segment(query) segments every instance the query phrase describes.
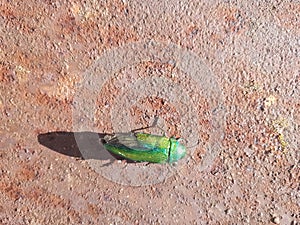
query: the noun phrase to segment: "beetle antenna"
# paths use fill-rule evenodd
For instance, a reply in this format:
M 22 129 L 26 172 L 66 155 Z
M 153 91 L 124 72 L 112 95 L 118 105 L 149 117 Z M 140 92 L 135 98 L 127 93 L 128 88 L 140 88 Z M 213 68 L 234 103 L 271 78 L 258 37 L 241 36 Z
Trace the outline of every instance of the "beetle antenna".
M 197 144 L 198 146 L 200 142 L 199 139 L 198 139 L 195 145 L 190 146 L 186 146 L 186 148 L 189 148 L 187 149 L 192 148 L 193 148 L 197 146 Z M 184 138 L 179 138 L 176 140 L 181 141 L 179 140 L 184 140 L 185 143 L 187 143 L 187 140 Z
M 155 115 L 154 120 L 151 126 L 149 127 L 153 127 L 151 128 L 155 127 L 159 128 L 162 132 L 163 130 L 164 136 L 166 136 L 165 133 L 166 134 L 165 130 L 158 125 L 158 122 L 159 118 L 160 117 L 156 116 Z
M 200 143 L 199 139 L 198 139 L 196 144 L 191 146 L 187 146 L 186 148 L 193 148 L 199 145 L 199 141 Z
M 156 127 L 163 131 L 164 132 L 164 136 L 166 136 L 165 133 L 166 133 L 161 127 L 157 125 L 158 123 L 158 121 L 159 117 L 157 116 L 155 116 L 152 125 L 140 128 L 139 128 L 132 130 L 131 131 L 131 132 L 135 132 L 146 129 Z

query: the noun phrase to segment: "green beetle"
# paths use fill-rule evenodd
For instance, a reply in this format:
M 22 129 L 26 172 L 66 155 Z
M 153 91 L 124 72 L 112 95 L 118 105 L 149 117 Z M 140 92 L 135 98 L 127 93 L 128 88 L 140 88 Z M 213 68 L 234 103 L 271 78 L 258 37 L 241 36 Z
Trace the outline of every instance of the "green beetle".
M 177 138 L 169 138 L 165 136 L 154 135 L 145 133 L 135 133 L 131 132 L 129 133 L 124 133 L 118 134 L 111 138 L 106 141 L 104 139 L 103 144 L 106 150 L 115 155 L 127 160 L 139 162 L 160 163 L 171 163 L 176 162 L 181 159 L 186 155 L 186 149 L 184 145 L 179 142 Z

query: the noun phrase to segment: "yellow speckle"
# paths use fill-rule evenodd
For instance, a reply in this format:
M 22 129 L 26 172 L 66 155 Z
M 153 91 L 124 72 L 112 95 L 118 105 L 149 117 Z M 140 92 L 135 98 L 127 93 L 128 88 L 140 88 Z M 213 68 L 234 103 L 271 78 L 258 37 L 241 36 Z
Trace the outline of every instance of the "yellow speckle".
M 71 11 L 74 17 L 78 19 L 79 21 L 83 22 L 89 19 L 95 15 L 98 14 L 93 10 L 92 10 L 88 7 L 79 5 L 74 3 L 71 8 Z
M 283 134 L 279 134 L 278 139 L 280 143 L 283 150 L 285 150 L 287 148 L 288 144 L 285 140 L 285 138 Z
M 283 118 L 280 118 L 274 121 L 273 122 L 273 128 L 276 134 L 278 134 L 278 140 L 281 146 L 282 150 L 286 150 L 287 146 L 288 148 L 288 143 L 286 141 L 283 133 L 284 129 L 288 127 L 288 122 L 287 120 Z
M 283 133 L 283 130 L 288 127 L 288 122 L 287 120 L 283 118 L 280 118 L 274 121 L 273 122 L 273 127 L 275 131 L 276 132 L 280 134 Z
M 79 5 L 74 3 L 72 7 L 71 6 L 71 11 L 75 17 L 76 16 L 81 13 L 80 12 L 80 10 L 81 12 L 80 7 Z
M 258 83 L 257 83 L 253 80 L 252 80 L 248 82 L 243 86 L 243 92 L 245 95 L 255 92 L 260 92 L 261 90 L 261 88 Z
M 31 72 L 20 65 L 19 65 L 15 67 L 15 73 L 17 76 L 19 83 L 24 84 L 22 83 L 26 83 L 29 80 L 28 75 Z
M 265 99 L 265 104 L 268 108 L 269 107 L 274 104 L 276 103 L 277 99 L 275 96 L 271 95 Z
M 30 73 L 30 71 L 25 69 L 25 68 L 20 65 L 18 65 L 17 67 L 16 65 L 15 72 L 18 73 Z

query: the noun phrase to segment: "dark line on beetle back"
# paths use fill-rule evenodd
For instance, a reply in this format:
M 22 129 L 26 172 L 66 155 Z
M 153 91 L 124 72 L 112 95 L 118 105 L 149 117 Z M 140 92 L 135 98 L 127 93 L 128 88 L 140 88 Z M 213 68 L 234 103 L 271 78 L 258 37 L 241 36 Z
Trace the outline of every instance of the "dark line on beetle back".
M 170 142 L 168 152 L 168 162 L 170 162 L 171 146 L 171 142 L 169 138 L 169 144 Z

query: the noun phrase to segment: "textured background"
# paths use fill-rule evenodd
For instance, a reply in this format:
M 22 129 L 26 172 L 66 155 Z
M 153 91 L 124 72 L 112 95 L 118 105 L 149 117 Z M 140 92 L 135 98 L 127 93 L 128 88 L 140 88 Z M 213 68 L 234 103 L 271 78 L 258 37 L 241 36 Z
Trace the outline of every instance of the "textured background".
M 177 1 L 152 1 L 148 3 L 137 1 L 53 1 L 9 1 L 1 0 L 0 5 L 0 123 L 0 224 L 294 224 L 300 224 L 299 150 L 300 100 L 299 84 L 300 80 L 300 5 L 299 1 Z M 193 93 L 194 100 L 200 104 L 194 111 L 203 120 L 199 121 L 199 136 L 202 141 L 190 155 L 193 159 L 182 166 L 178 174 L 161 183 L 137 187 L 119 184 L 104 178 L 93 167 L 89 160 L 82 160 L 72 132 L 80 132 L 88 140 L 90 136 L 82 130 L 74 130 L 73 118 L 74 98 L 81 90 L 79 85 L 91 73 L 86 73 L 104 52 L 132 43 L 153 40 L 160 43 L 172 43 L 197 55 L 214 74 L 222 94 L 226 116 L 224 127 L 224 139 L 220 138 L 222 145 L 210 166 L 203 170 L 198 169 L 205 154 L 204 142 L 210 137 L 211 112 L 208 106 L 213 100 L 202 95 L 206 91 L 200 88 Z M 118 107 L 122 85 L 127 85 L 137 78 L 162 76 L 172 81 L 176 87 L 179 83 L 188 90 L 192 88 L 192 83 L 170 63 L 148 60 L 118 71 L 114 78 L 104 84 L 97 98 L 96 121 L 87 132 L 115 132 L 112 121 L 118 124 L 131 120 L 130 129 L 150 125 L 154 116 L 159 116 L 168 135 L 182 136 L 187 127 L 182 122 L 177 106 L 160 96 L 148 96 L 130 108 L 131 114 L 121 122 L 109 117 L 111 109 Z

